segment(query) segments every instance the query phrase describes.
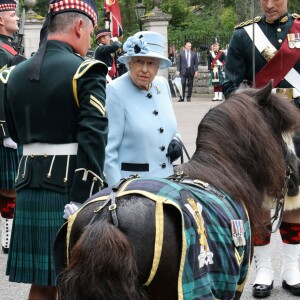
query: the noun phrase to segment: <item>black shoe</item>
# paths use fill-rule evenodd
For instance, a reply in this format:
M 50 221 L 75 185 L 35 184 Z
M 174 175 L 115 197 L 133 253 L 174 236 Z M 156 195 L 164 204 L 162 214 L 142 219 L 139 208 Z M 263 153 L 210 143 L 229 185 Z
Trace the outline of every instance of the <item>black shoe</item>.
M 258 284 L 253 285 L 252 290 L 252 296 L 256 298 L 263 298 L 267 297 L 271 295 L 271 291 L 273 288 L 273 280 L 271 284 L 272 285 Z
M 181 96 L 180 99 L 179 98 L 178 102 L 184 102 L 184 100 Z
M 191 98 L 187 98 L 187 101 L 190 102 L 191 102 Z
M 293 285 L 291 285 L 287 284 L 285 280 L 283 280 L 282 285 L 283 288 L 289 291 L 290 291 L 291 294 L 298 296 L 300 296 L 300 283 Z

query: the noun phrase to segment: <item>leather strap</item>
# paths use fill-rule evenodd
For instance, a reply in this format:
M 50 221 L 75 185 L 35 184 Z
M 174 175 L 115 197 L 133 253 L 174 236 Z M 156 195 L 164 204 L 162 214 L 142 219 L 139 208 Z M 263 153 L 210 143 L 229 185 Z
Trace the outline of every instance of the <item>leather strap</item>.
M 288 43 L 287 37 L 280 48 L 269 62 L 257 73 L 255 78 L 256 80 L 256 87 L 259 88 L 264 86 L 268 83 L 270 79 L 274 79 L 274 87 L 276 87 L 279 83 L 288 73 L 298 61 L 300 57 L 300 49 L 295 48 L 293 49 L 289 48 Z M 296 19 L 293 24 L 291 28 L 289 33 L 300 33 L 300 21 Z

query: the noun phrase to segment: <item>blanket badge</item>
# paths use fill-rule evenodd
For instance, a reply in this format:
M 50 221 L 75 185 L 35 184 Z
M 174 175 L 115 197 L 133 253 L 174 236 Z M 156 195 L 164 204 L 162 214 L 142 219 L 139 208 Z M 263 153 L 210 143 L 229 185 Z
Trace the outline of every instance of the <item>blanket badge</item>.
M 234 243 L 236 247 L 245 246 L 246 244 L 245 235 L 244 237 L 245 231 L 244 224 L 243 220 L 231 220 L 231 226 L 232 238 Z

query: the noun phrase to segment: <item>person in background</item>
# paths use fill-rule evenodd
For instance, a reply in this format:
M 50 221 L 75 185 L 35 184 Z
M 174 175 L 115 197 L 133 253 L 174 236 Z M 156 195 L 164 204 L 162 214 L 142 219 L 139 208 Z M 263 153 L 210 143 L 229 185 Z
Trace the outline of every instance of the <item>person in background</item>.
M 284 95 L 299 107 L 300 85 L 300 44 L 298 39 L 300 32 L 300 16 L 296 14 L 288 14 L 288 0 L 260 0 L 260 5 L 264 15 L 237 25 L 230 42 L 227 55 L 225 81 L 223 85 L 223 92 L 226 98 L 232 93 L 236 91 L 241 84 L 245 82 L 249 85 L 259 88 L 265 85 L 273 78 L 274 92 Z M 280 233 L 282 241 L 282 267 L 280 275 L 282 287 L 294 295 L 300 296 L 300 279 L 299 264 L 300 242 L 300 201 L 285 201 L 284 207 L 283 220 L 280 227 Z M 273 287 L 274 275 L 271 259 L 271 234 L 263 229 L 254 233 L 253 237 L 254 245 L 254 254 L 256 269 L 256 277 L 252 289 L 253 297 L 262 298 L 270 296 Z M 299 157 L 299 133 L 294 139 L 298 157 Z M 266 209 L 266 223 L 270 218 L 270 211 Z M 253 67 L 253 54 L 254 55 L 255 71 Z M 268 229 L 271 230 L 271 225 L 267 225 Z M 255 42 L 255 49 L 252 47 Z
M 180 51 L 179 56 L 178 54 L 177 69 L 176 76 L 180 75 L 181 79 L 182 87 L 182 95 L 179 100 L 179 102 L 181 102 L 185 101 L 185 96 L 186 84 L 188 89 L 187 94 L 187 101 L 190 102 L 191 100 L 193 88 L 194 76 L 198 77 L 198 66 L 199 62 L 198 61 L 197 54 L 193 51 L 191 50 L 192 46 L 191 42 L 186 42 L 184 48 L 184 50 Z
M 96 49 L 94 54 L 94 58 L 103 62 L 108 66 L 109 72 L 108 74 L 110 78 L 107 78 L 109 82 L 117 76 L 117 65 L 115 60 L 116 52 L 121 49 L 122 51 L 122 44 L 118 39 L 117 37 L 111 37 L 111 31 L 107 29 L 101 29 L 97 31 L 96 32 L 96 38 L 97 42 L 99 45 Z
M 214 97 L 211 101 L 222 101 L 222 85 L 224 77 L 223 75 L 224 73 L 224 67 L 226 60 L 226 56 L 224 52 L 220 50 L 219 49 L 219 44 L 220 43 L 216 42 L 212 45 L 212 50 L 209 52 L 208 57 L 208 69 L 210 72 L 210 84 L 213 85 L 214 93 Z
M 119 77 L 126 73 L 127 71 L 127 69 L 124 63 L 120 63 L 118 60 L 118 58 L 124 54 L 123 49 L 121 48 L 119 48 L 116 53 L 117 70 L 117 77 Z
M 33 57 L 15 67 L 2 72 L 0 88 L 4 95 L 4 106 L 7 126 L 13 140 L 23 145 L 23 155 L 16 178 L 17 196 L 10 249 L 8 257 L 6 273 L 9 277 L 9 281 L 32 284 L 27 299 L 34 300 L 57 300 L 56 279 L 53 252 L 53 243 L 58 231 L 65 221 L 63 215 L 65 206 L 78 206 L 103 187 L 105 179 L 103 173 L 108 124 L 105 108 L 106 93 L 105 93 L 107 66 L 102 62 L 95 60 L 85 60 L 84 56 L 91 45 L 91 37 L 97 24 L 97 11 L 95 3 L 91 0 L 82 0 L 78 6 L 73 7 L 59 0 L 51 0 L 49 8 L 49 12 L 41 32 L 47 32 L 49 35 L 41 35 L 41 46 Z
M 176 56 L 177 52 L 176 47 L 174 44 L 173 46 L 169 47 L 169 52 L 168 57 L 172 64 L 172 65 L 176 65 L 177 55 Z
M 15 186 L 15 178 L 17 171 L 19 161 L 21 157 L 22 147 L 18 146 L 15 141 L 12 140 L 7 129 L 2 106 L 0 108 L 0 189 L 0 215 L 1 243 L 3 252 L 8 253 L 11 234 L 16 197 Z M 16 13 L 16 1 L 12 0 L 0 0 L 0 71 L 1 71 L 26 59 L 20 56 L 12 44 L 13 34 L 19 30 L 18 23 L 19 19 Z
M 157 75 L 158 70 L 170 67 L 171 61 L 164 54 L 165 39 L 161 34 L 150 31 L 142 31 L 128 38 L 123 48 L 126 53 L 118 59 L 121 63 L 125 63 L 129 71 L 107 85 L 107 111 L 109 122 L 108 142 L 106 148 L 105 165 L 104 169 L 108 185 L 114 185 L 124 178 L 137 173 L 142 177 L 166 177 L 173 174 L 173 163 L 182 153 L 181 145 L 178 140 L 179 136 L 176 120 L 172 105 L 172 100 L 168 81 L 163 77 Z

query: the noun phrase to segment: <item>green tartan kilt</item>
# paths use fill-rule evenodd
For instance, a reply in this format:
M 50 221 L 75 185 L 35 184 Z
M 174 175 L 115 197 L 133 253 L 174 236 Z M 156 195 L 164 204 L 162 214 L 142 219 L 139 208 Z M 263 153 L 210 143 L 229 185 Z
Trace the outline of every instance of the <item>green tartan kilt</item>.
M 17 149 L 13 149 L 5 147 L 2 145 L 0 145 L 0 189 L 14 189 L 15 187 L 15 178 L 17 173 L 19 161 L 20 161 L 22 153 L 22 147 L 18 147 Z
M 69 194 L 62 194 L 48 190 L 36 189 L 23 189 L 17 192 L 17 197 L 12 232 L 11 241 L 8 258 L 6 273 L 9 277 L 9 281 L 23 283 L 30 283 L 43 286 L 56 286 L 56 279 L 53 252 L 53 244 L 57 233 L 60 228 L 65 222 L 63 218 L 64 207 L 69 201 Z

